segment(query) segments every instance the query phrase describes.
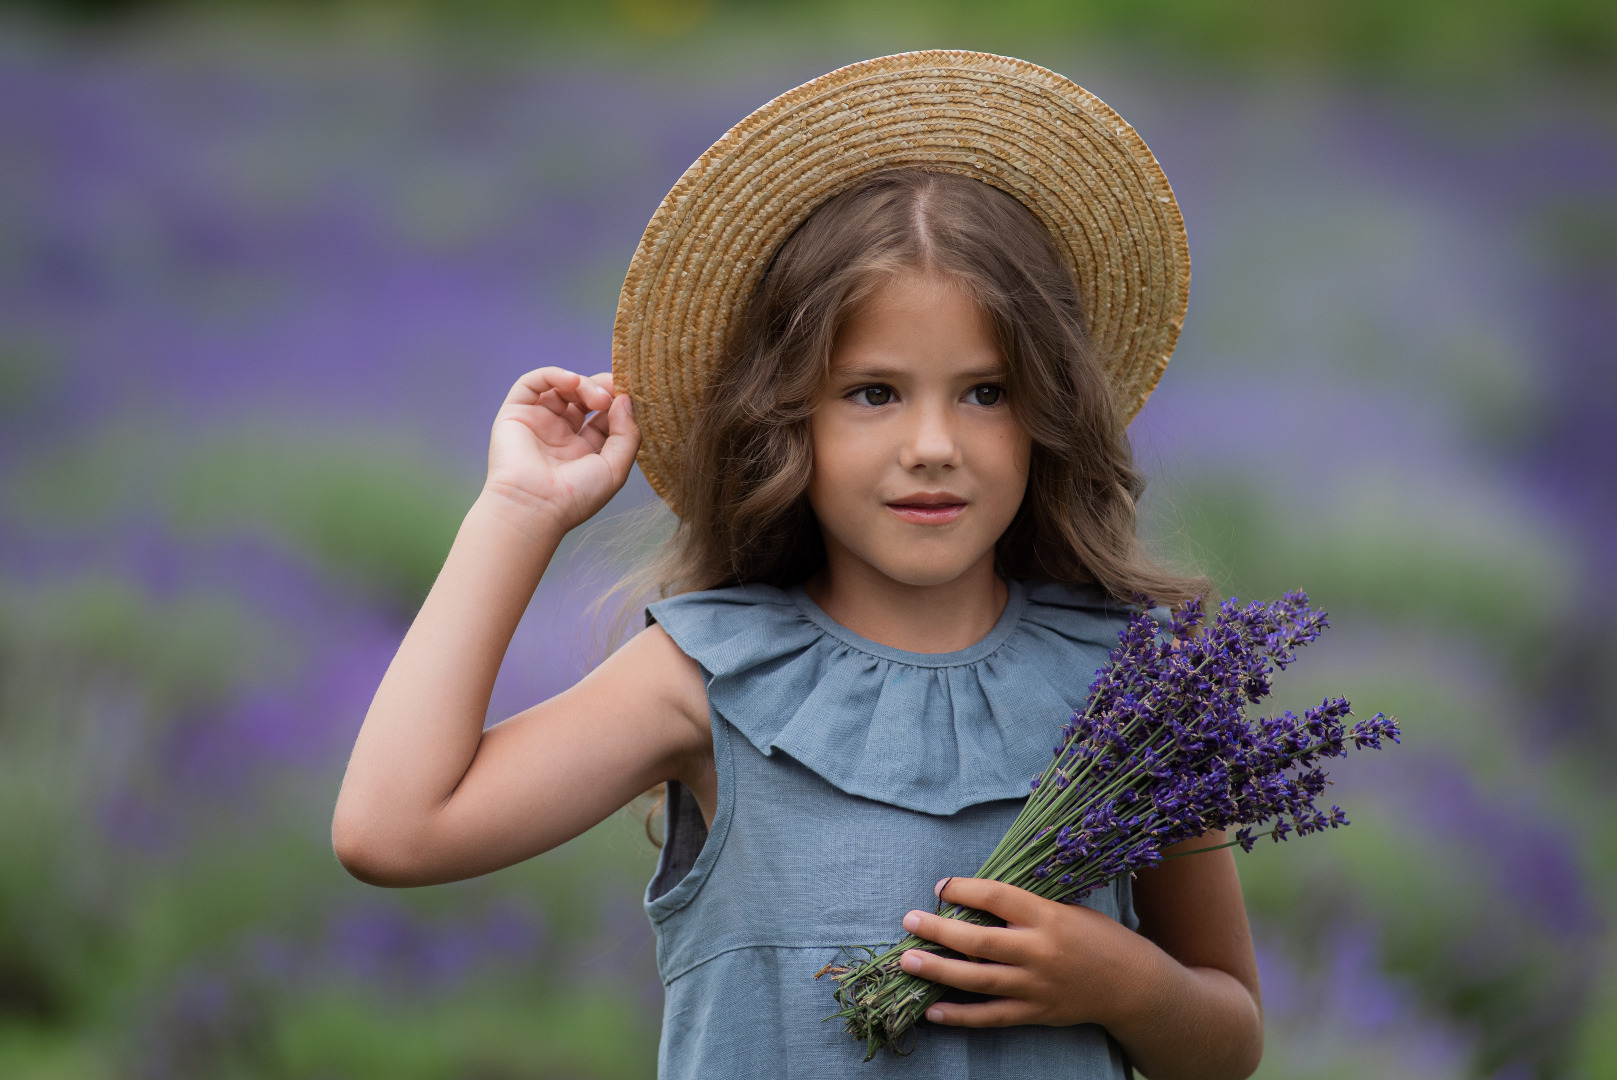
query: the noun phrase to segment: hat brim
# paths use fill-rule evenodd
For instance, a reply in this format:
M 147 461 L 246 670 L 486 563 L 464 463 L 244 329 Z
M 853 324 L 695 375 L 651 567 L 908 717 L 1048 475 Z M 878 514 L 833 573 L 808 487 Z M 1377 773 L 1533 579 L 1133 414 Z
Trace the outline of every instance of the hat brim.
M 678 514 L 683 444 L 733 324 L 777 249 L 815 208 L 874 172 L 913 167 L 977 177 L 1017 198 L 1047 227 L 1075 272 L 1095 354 L 1109 377 L 1118 412 L 1131 420 L 1157 384 L 1177 341 L 1186 308 L 1190 267 L 1183 220 L 1167 178 L 1141 137 L 1108 106 L 1067 78 L 1025 61 L 984 53 L 938 49 L 882 57 L 839 68 L 770 100 L 730 129 L 689 167 L 654 213 L 629 266 L 616 311 L 612 357 L 615 386 L 631 393 L 643 439 L 637 462 L 653 488 Z

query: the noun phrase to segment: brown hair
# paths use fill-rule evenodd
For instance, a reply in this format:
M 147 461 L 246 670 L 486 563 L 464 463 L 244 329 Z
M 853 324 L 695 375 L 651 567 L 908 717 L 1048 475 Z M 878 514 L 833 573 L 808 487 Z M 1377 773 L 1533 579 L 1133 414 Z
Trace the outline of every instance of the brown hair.
M 1144 488 L 1104 373 L 1092 355 L 1074 274 L 1037 218 L 1012 196 L 973 178 L 914 169 L 882 172 L 821 205 L 784 243 L 759 282 L 709 387 L 683 453 L 682 516 L 660 559 L 636 578 L 629 592 L 667 595 L 752 582 L 788 587 L 808 579 L 825 561 L 822 534 L 807 497 L 812 461 L 808 420 L 827 374 L 838 330 L 891 274 L 935 272 L 954 278 L 989 314 L 1006 363 L 1009 406 L 1032 440 L 1028 484 L 1021 508 L 997 544 L 996 567 L 1003 577 L 1096 585 L 1124 604 L 1142 596 L 1169 605 L 1206 592 L 1208 582 L 1160 568 L 1143 550 L 1136 532 L 1136 502 Z M 651 822 L 662 808 L 667 789 L 660 784 L 645 818 L 646 835 L 660 847 Z
M 1136 533 L 1136 502 L 1143 488 L 1104 373 L 1091 354 L 1073 273 L 1038 219 L 1012 196 L 970 177 L 912 169 L 882 172 L 821 205 L 782 245 L 757 287 L 711 383 L 684 450 L 683 515 L 652 577 L 662 595 L 750 582 L 789 586 L 807 579 L 824 561 L 823 539 L 806 494 L 812 465 L 808 419 L 824 381 L 839 328 L 888 276 L 905 272 L 937 272 L 955 279 L 989 314 L 1007 365 L 1008 402 L 1032 442 L 1028 486 L 1021 508 L 997 545 L 996 567 L 1004 577 L 1095 585 L 1124 603 L 1140 595 L 1168 604 L 1202 593 L 1207 583 L 1164 570 L 1144 553 Z

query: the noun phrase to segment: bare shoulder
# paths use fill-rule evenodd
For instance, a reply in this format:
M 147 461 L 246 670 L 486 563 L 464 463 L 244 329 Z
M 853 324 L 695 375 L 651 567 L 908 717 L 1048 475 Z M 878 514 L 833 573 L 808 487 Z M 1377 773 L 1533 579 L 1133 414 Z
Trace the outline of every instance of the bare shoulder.
M 626 699 L 652 709 L 666 719 L 678 719 L 691 729 L 699 745 L 710 742 L 706 686 L 700 666 L 685 654 L 661 626 L 654 624 L 638 633 L 608 657 L 574 688 L 592 694 L 605 693 L 620 694 Z

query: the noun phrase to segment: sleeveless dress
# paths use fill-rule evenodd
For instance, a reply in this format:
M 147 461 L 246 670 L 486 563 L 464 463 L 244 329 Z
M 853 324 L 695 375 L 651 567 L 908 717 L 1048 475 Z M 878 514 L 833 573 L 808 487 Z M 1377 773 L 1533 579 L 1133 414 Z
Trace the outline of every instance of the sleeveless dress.
M 666 991 L 658 1076 L 664 1080 L 961 1078 L 1018 1080 L 1120 1078 L 1127 1074 L 1120 1050 L 1099 1025 L 965 1029 L 920 1022 L 908 1057 L 882 1052 L 865 1064 L 865 1047 L 828 1016 L 837 1009 L 829 976 L 815 981 L 815 972 L 844 956 L 839 946 L 896 942 L 907 910 L 935 908 L 934 883 L 950 875 L 971 876 L 1006 831 L 1053 751 L 1059 733 L 1126 624 L 1126 613 L 1095 590 L 1011 581 L 1006 609 L 991 632 L 974 646 L 946 654 L 911 653 L 868 641 L 832 620 L 801 590 L 749 585 L 681 595 L 652 604 L 647 612 L 702 669 L 709 694 L 718 801 L 710 832 L 689 790 L 670 783 L 666 841 L 644 903 L 656 932 L 658 966 Z M 1085 904 L 1136 929 L 1129 883 L 1125 879 L 1086 897 Z

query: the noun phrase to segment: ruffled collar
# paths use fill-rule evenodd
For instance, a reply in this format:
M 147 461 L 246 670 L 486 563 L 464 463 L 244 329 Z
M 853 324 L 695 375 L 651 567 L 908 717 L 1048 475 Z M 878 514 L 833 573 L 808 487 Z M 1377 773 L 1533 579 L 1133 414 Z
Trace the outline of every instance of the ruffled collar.
M 793 586 L 785 592 L 806 617 L 828 635 L 852 649 L 886 660 L 919 668 L 944 668 L 973 664 L 993 653 L 1015 629 L 1026 605 L 1026 589 L 1019 581 L 1007 581 L 1009 595 L 1005 607 L 995 625 L 981 640 L 963 649 L 945 653 L 917 653 L 890 647 L 866 638 L 837 622 L 815 603 L 801 586 Z
M 784 753 L 848 794 L 941 816 L 978 803 L 1026 797 L 1031 777 L 1044 769 L 1061 726 L 1085 700 L 1090 682 L 1126 623 L 1127 612 L 1094 589 L 1010 581 L 1007 607 L 985 638 L 962 650 L 936 654 L 908 652 L 868 640 L 832 619 L 799 588 L 747 585 L 677 596 L 649 606 L 652 616 L 705 671 L 711 707 L 763 754 Z

